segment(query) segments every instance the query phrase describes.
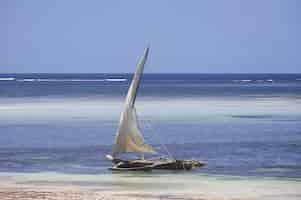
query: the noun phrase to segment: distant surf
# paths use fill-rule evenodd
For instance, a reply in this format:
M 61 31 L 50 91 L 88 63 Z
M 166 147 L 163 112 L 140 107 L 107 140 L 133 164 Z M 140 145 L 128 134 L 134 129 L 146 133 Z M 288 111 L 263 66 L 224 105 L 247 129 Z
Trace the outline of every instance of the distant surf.
M 273 79 L 269 79 L 261 80 L 262 79 L 255 80 L 247 79 L 243 79 L 241 80 L 234 80 L 231 82 L 238 83 L 271 83 L 275 81 Z
M 11 78 L 0 78 L 0 82 L 2 80 L 9 80 L 13 81 L 16 80 L 18 82 L 106 82 L 104 81 L 113 82 L 123 82 L 128 80 L 123 78 L 118 78 L 98 79 L 52 79 L 30 78 L 19 79 Z
M 105 81 L 114 82 L 123 82 L 128 80 L 124 78 L 108 78 L 106 79 L 105 80 Z
M 16 79 L 13 77 L 0 77 L 0 81 L 13 81 Z
M 27 79 L 16 79 L 16 81 L 21 82 L 31 82 L 35 81 L 40 82 L 95 82 L 100 81 L 102 82 L 106 80 L 102 79 L 39 79 L 41 78 L 35 79 L 29 78 Z

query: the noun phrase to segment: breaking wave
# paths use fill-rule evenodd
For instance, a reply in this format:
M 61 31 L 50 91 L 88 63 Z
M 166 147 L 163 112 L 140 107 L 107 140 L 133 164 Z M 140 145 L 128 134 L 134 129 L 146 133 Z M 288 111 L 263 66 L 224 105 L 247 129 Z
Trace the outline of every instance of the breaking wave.
M 13 77 L 0 77 L 0 81 L 13 81 L 16 79 Z
M 108 78 L 106 79 L 105 80 L 105 81 L 114 82 L 123 82 L 128 80 L 124 78 Z
M 121 78 L 116 78 L 98 79 L 52 79 L 34 78 L 26 78 L 22 79 L 8 78 L 0 78 L 0 82 L 2 80 L 16 80 L 18 82 L 106 82 L 104 81 L 113 82 L 122 82 L 127 81 L 127 79 Z
M 247 79 L 243 79 L 241 80 L 234 80 L 231 82 L 238 83 L 271 83 L 275 81 L 272 79 L 264 79 L 266 80 L 261 79 L 255 80 Z
M 28 79 L 17 79 L 18 82 L 35 82 L 33 81 L 40 82 L 102 82 L 106 80 L 102 79 L 43 79 L 37 78 L 39 79 L 26 78 Z

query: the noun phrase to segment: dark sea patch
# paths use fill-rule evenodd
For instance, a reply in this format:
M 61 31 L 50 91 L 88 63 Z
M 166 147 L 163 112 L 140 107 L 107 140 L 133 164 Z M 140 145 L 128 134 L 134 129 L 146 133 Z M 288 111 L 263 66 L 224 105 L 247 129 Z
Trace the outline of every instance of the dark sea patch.
M 268 115 L 233 115 L 230 117 L 235 118 L 239 118 L 254 119 L 267 119 L 275 117 L 276 116 Z

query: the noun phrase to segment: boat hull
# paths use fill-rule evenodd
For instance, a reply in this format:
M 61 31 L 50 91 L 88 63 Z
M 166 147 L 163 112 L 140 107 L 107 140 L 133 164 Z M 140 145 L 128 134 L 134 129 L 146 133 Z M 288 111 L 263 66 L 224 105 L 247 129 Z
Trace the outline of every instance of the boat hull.
M 132 167 L 128 166 L 130 167 L 124 167 L 114 166 L 108 169 L 111 169 L 109 170 L 116 171 L 151 171 L 153 169 L 152 166 L 148 166 L 136 167 Z
M 205 165 L 205 162 L 194 160 L 183 160 L 163 159 L 158 159 L 156 160 L 118 160 L 119 162 L 114 161 L 112 162 L 116 164 L 111 168 L 110 167 L 111 170 L 126 171 L 136 171 L 141 170 L 139 171 L 160 170 L 191 170 L 197 167 L 201 167 Z
M 173 161 L 157 163 L 155 162 L 153 166 L 153 169 L 170 170 L 191 170 L 197 167 L 201 167 L 205 165 L 205 163 L 200 161 L 192 160 L 173 160 Z

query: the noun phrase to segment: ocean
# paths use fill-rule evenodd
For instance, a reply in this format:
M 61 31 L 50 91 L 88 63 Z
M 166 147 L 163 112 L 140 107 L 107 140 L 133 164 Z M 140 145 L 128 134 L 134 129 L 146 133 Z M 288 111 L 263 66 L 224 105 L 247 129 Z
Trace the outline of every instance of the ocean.
M 139 90 L 136 105 L 140 126 L 147 142 L 154 146 L 157 151 L 164 154 L 164 149 L 161 144 L 165 144 L 170 152 L 175 158 L 198 159 L 206 161 L 207 165 L 203 168 L 188 172 L 189 176 L 200 175 L 210 177 L 216 176 L 288 179 L 301 180 L 301 74 L 144 74 Z M 109 175 L 113 173 L 107 169 L 112 163 L 105 159 L 105 155 L 111 153 L 114 142 L 114 138 L 125 96 L 133 74 L 0 74 L 0 173 L 57 173 L 69 175 Z M 171 171 L 159 173 L 177 173 Z

